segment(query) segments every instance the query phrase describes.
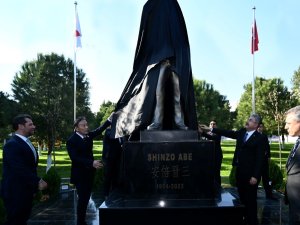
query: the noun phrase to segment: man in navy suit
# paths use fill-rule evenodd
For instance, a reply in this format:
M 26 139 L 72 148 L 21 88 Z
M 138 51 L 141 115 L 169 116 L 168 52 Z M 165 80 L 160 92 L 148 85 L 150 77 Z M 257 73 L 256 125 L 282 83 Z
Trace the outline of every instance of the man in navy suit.
M 28 138 L 29 137 L 34 134 L 35 129 L 35 125 L 33 124 L 31 116 L 23 114 L 15 117 L 12 124 L 16 134 L 4 145 L 3 152 L 3 174 L 1 186 L 1 195 L 3 199 L 7 215 L 6 225 L 26 225 L 30 215 L 34 196 L 37 191 L 45 189 L 48 184 L 37 176 L 38 155 L 36 150 L 33 146 Z
M 257 130 L 258 127 L 261 122 L 260 116 L 256 114 L 252 114 L 246 123 L 245 127 L 241 129 L 236 131 L 232 130 L 225 130 L 217 128 L 210 129 L 209 127 L 200 126 L 200 129 L 205 130 L 211 130 L 211 132 L 234 139 L 236 139 L 236 146 L 233 160 L 232 165 L 236 167 L 236 183 L 241 203 L 245 205 L 245 223 L 248 225 L 258 225 L 257 214 L 257 191 L 258 185 L 260 181 L 262 168 L 264 157 L 264 150 L 265 148 L 262 136 Z
M 300 149 L 299 151 L 300 143 L 300 105 L 290 109 L 286 113 L 285 128 L 290 136 L 294 137 L 298 137 L 297 141 L 291 151 L 286 164 L 287 177 L 286 190 L 286 198 L 288 202 L 289 206 L 289 213 L 290 225 L 300 225 L 300 167 Z
M 75 120 L 74 125 L 74 132 L 68 140 L 66 144 L 69 156 L 72 162 L 71 169 L 71 180 L 70 182 L 74 184 L 77 190 L 78 199 L 77 210 L 77 225 L 86 225 L 85 219 L 87 206 L 91 195 L 95 171 L 103 166 L 100 160 L 95 160 L 93 154 L 93 139 L 97 136 L 101 134 L 111 123 L 111 116 L 104 124 L 93 131 L 89 132 L 88 123 L 85 117 L 80 117 Z

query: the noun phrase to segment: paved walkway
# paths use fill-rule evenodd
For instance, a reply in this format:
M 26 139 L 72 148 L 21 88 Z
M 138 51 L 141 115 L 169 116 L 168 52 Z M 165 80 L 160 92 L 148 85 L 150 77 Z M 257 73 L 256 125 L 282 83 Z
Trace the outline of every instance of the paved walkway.
M 58 198 L 47 203 L 42 203 L 33 208 L 32 216 L 28 224 L 29 225 L 76 225 L 76 216 L 75 212 L 76 198 L 76 194 L 74 190 L 72 190 L 60 194 Z M 263 189 L 259 189 L 258 194 L 258 217 L 261 225 L 288 225 L 288 207 L 283 202 L 283 196 L 278 193 L 273 194 L 278 200 L 272 200 L 266 199 L 264 193 Z M 99 225 L 99 219 L 98 208 L 102 203 L 104 199 L 98 194 L 93 194 L 88 207 L 87 216 L 87 223 L 90 225 Z M 231 188 L 225 190 L 229 191 L 232 195 L 236 195 L 236 190 Z

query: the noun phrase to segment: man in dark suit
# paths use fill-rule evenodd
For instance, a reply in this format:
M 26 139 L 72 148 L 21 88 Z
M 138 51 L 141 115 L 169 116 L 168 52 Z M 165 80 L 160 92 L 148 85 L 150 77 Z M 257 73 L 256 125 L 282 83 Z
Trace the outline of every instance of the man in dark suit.
M 223 156 L 221 146 L 221 135 L 210 132 L 205 133 L 204 131 L 202 134 L 202 136 L 210 140 L 212 140 L 214 141 L 215 151 L 215 167 L 214 165 L 215 172 L 214 170 L 215 183 L 219 186 L 221 186 L 221 177 L 220 173 L 221 171 L 221 167 Z M 212 120 L 209 125 L 210 129 L 217 128 L 217 124 L 215 120 Z
M 265 194 L 267 199 L 275 199 L 273 196 L 272 191 L 272 187 L 270 183 L 269 171 L 269 167 L 270 157 L 271 157 L 269 141 L 267 135 L 263 133 L 264 128 L 264 124 L 262 123 L 261 123 L 258 128 L 258 132 L 262 134 L 264 143 L 265 143 L 265 155 L 263 163 L 262 172 L 262 181 L 265 192 Z
M 29 137 L 34 134 L 35 129 L 35 125 L 33 124 L 31 116 L 23 114 L 15 117 L 12 124 L 16 134 L 4 145 L 3 152 L 3 174 L 1 186 L 1 195 L 3 199 L 7 215 L 6 225 L 26 225 L 30 215 L 34 196 L 37 191 L 45 189 L 48 184 L 37 176 L 38 155 L 36 150 L 33 146 L 28 138 Z
M 87 206 L 91 195 L 95 171 L 103 166 L 100 160 L 95 160 L 93 154 L 93 139 L 97 136 L 101 134 L 111 123 L 110 117 L 105 123 L 93 131 L 89 132 L 88 123 L 85 117 L 80 117 L 75 120 L 74 125 L 74 132 L 71 136 L 67 141 L 66 145 L 68 153 L 72 163 L 71 168 L 71 178 L 70 182 L 74 184 L 77 190 L 78 199 L 77 208 L 77 225 L 86 225 L 85 219 Z
M 298 137 L 298 138 L 287 160 L 286 167 L 287 175 L 286 192 L 286 196 L 289 206 L 289 211 L 290 225 L 300 225 L 300 167 L 300 149 L 299 151 L 300 143 L 300 105 L 290 109 L 286 113 L 285 128 L 290 136 L 294 137 Z
M 245 128 L 236 131 L 232 130 L 226 130 L 215 128 L 211 129 L 212 132 L 217 134 L 231 138 L 236 139 L 236 147 L 232 164 L 234 166 L 236 166 L 236 183 L 241 203 L 245 205 L 245 220 L 246 224 L 251 225 L 258 225 L 257 214 L 257 190 L 261 175 L 261 171 L 264 157 L 264 149 L 262 135 L 256 130 L 261 122 L 260 116 L 256 114 L 252 114 L 246 123 Z M 201 126 L 200 129 L 205 130 L 209 128 Z

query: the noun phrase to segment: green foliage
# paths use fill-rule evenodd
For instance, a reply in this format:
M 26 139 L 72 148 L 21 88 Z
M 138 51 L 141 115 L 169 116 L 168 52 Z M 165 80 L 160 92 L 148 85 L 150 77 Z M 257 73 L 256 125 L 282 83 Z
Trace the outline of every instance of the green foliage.
M 300 103 L 300 66 L 296 72 L 295 70 L 292 80 L 292 93 L 293 97 L 296 97 L 294 98 L 298 101 L 294 104 L 297 105 L 299 105 Z
M 5 220 L 6 214 L 3 201 L 1 197 L 0 198 L 0 224 L 3 224 Z
M 105 102 L 105 100 L 101 105 L 99 111 L 96 116 L 96 126 L 98 126 L 104 123 L 108 118 L 114 110 L 116 104 L 109 101 Z M 103 138 L 103 134 L 102 134 L 96 139 L 100 140 L 98 139 L 102 140 Z
M 235 187 L 236 185 L 236 166 L 232 166 L 229 176 L 229 182 L 231 186 Z
M 281 188 L 283 183 L 283 174 L 279 167 L 274 160 L 270 160 L 269 167 L 269 173 L 270 179 L 272 182 L 272 188 L 277 190 Z
M 114 110 L 116 104 L 109 101 L 105 102 L 105 100 L 101 105 L 99 111 L 96 116 L 97 122 L 98 120 L 100 125 L 101 124 L 105 122 L 110 115 Z
M 284 128 L 284 112 L 291 106 L 294 101 L 291 97 L 291 93 L 289 92 L 287 87 L 284 85 L 282 80 L 278 78 L 267 79 L 259 77 L 256 77 L 255 82 L 255 110 L 263 119 L 267 133 L 274 134 L 278 134 L 278 122 L 281 134 L 285 133 Z M 241 97 L 239 104 L 237 108 L 237 118 L 235 122 L 235 128 L 239 128 L 244 126 L 245 122 L 248 118 L 252 111 L 252 84 L 249 83 L 244 86 L 244 92 Z
M 15 99 L 23 110 L 32 116 L 34 121 L 38 128 L 35 136 L 39 140 L 47 140 L 49 152 L 51 152 L 54 146 L 55 140 L 64 140 L 69 136 L 73 129 L 73 111 L 74 65 L 71 59 L 65 59 L 63 55 L 58 55 L 53 53 L 48 55 L 38 54 L 37 59 L 29 62 L 25 62 L 22 66 L 21 71 L 16 74 L 13 81 L 12 88 Z M 93 117 L 89 107 L 89 85 L 88 81 L 85 77 L 85 73 L 80 69 L 78 69 L 76 79 L 76 91 L 77 115 L 84 115 L 88 118 Z
M 194 79 L 194 88 L 196 105 L 197 119 L 198 123 L 208 124 L 212 120 L 216 120 L 219 127 L 226 129 L 232 127 L 232 122 L 233 118 L 231 116 L 229 102 L 225 96 L 221 95 L 218 91 L 214 90 L 213 85 L 209 84 L 204 81 Z
M 51 197 L 58 195 L 59 191 L 60 193 L 61 178 L 56 169 L 54 168 L 56 167 L 51 167 L 47 172 L 42 179 L 46 181 L 48 185 L 48 187 L 47 189 L 42 191 L 42 194 L 46 194 L 50 196 Z
M 272 188 L 276 190 L 282 188 L 283 180 L 283 174 L 276 162 L 274 160 L 270 160 L 269 169 L 269 173 L 270 179 L 272 182 Z M 234 165 L 231 169 L 229 177 L 229 182 L 231 186 L 236 186 L 236 178 L 235 176 L 236 172 L 236 168 Z
M 11 133 L 12 129 L 11 124 L 12 121 L 14 116 L 18 113 L 19 109 L 17 102 L 11 100 L 9 95 L 0 91 L 0 142 L 3 142 L 4 139 L 7 138 L 9 133 Z

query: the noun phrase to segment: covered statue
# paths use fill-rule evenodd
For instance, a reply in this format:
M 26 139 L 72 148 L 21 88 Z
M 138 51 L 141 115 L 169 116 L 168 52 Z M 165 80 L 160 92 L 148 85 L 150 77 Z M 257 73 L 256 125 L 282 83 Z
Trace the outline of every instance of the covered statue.
M 144 4 L 141 20 L 132 73 L 116 105 L 114 117 L 112 123 L 112 135 L 117 138 L 127 136 L 134 139 L 138 135 L 140 130 L 165 130 L 178 129 L 185 130 L 189 129 L 193 130 L 197 130 L 197 123 L 192 74 L 189 42 L 185 23 L 183 15 L 177 0 L 149 0 Z

